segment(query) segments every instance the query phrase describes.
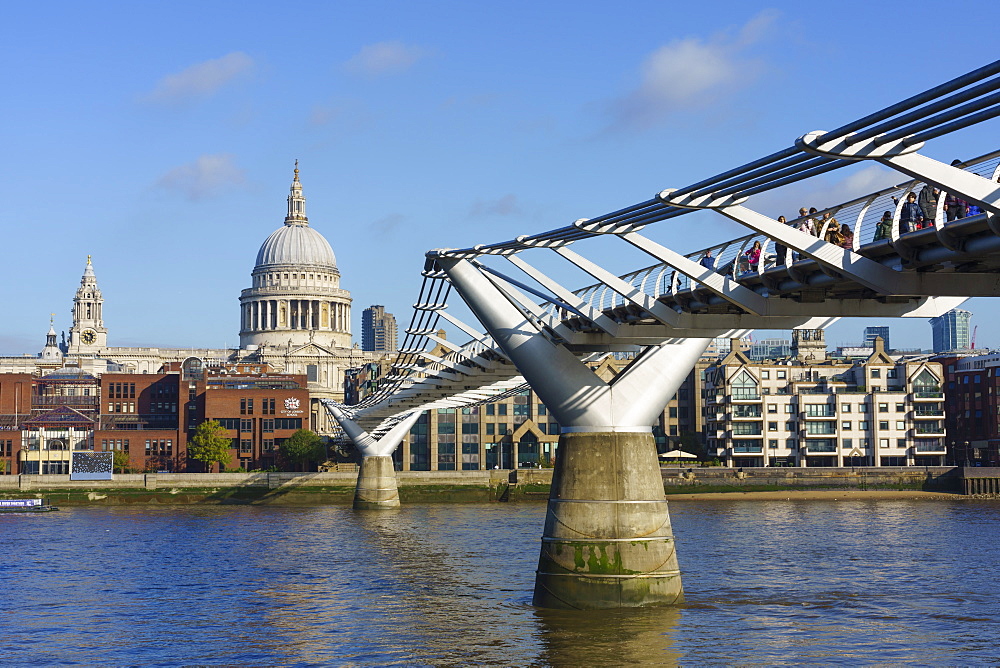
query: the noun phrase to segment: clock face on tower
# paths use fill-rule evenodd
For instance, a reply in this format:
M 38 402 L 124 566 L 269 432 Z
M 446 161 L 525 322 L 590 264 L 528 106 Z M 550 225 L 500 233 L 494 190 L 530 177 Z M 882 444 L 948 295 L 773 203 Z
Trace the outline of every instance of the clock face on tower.
M 94 343 L 97 338 L 96 333 L 92 330 L 88 329 L 81 332 L 81 341 L 83 344 L 90 345 Z

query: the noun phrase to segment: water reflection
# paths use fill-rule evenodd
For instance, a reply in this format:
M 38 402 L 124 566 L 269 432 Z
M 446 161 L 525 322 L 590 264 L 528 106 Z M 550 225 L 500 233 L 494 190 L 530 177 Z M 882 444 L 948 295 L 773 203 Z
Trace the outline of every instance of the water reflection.
M 678 665 L 682 655 L 675 647 L 674 631 L 681 618 L 681 611 L 677 608 L 651 608 L 594 612 L 596 611 L 535 610 L 533 614 L 542 643 L 542 650 L 538 659 L 539 665 L 561 667 L 643 665 Z
M 72 508 L 45 517 L 0 517 L 0 597 L 6 614 L 0 617 L 0 658 L 5 663 L 161 664 L 300 665 L 520 665 L 889 664 L 911 663 L 996 665 L 1000 660 L 1000 588 L 994 574 L 1000 555 L 1000 502 L 845 501 L 671 502 L 688 604 L 677 608 L 589 612 L 535 610 L 530 603 L 544 509 L 543 504 L 422 505 L 391 512 L 355 512 L 346 507 L 291 508 L 241 507 Z

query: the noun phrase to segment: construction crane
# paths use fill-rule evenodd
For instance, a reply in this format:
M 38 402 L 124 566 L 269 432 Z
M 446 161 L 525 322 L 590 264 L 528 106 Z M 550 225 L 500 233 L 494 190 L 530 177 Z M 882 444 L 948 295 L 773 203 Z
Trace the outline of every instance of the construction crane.
M 976 336 L 978 328 L 978 325 L 974 327 L 971 338 L 970 345 L 970 349 L 974 350 L 975 348 L 976 340 Z

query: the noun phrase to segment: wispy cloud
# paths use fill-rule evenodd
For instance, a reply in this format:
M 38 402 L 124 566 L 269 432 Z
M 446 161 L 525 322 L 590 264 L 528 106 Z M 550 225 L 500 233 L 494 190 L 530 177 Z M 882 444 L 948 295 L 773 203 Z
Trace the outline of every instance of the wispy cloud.
M 891 169 L 875 164 L 869 164 L 837 179 L 835 171 L 831 177 L 819 177 L 799 182 L 754 196 L 748 203 L 749 207 L 775 217 L 779 215 L 794 216 L 801 207 L 813 207 L 824 209 L 906 181 L 906 177 Z
M 202 200 L 216 195 L 232 187 L 242 184 L 245 180 L 245 172 L 234 164 L 234 155 L 221 154 L 202 155 L 193 162 L 176 167 L 165 174 L 157 181 L 157 185 L 167 190 L 178 192 L 192 200 Z
M 405 219 L 403 215 L 397 213 L 393 213 L 377 220 L 370 224 L 373 232 L 380 235 L 387 235 L 393 232 L 403 223 Z
M 764 10 L 735 32 L 721 32 L 708 38 L 688 37 L 667 43 L 648 56 L 641 67 L 641 83 L 636 89 L 610 104 L 611 129 L 645 130 L 661 123 L 678 111 L 704 107 L 752 83 L 763 72 L 763 64 L 748 55 L 747 51 L 763 39 L 777 18 L 777 13 L 772 10 Z
M 521 213 L 521 208 L 514 194 L 507 194 L 495 200 L 477 200 L 471 207 L 469 213 L 469 218 L 478 218 L 490 216 L 506 216 L 517 215 Z
M 408 70 L 427 55 L 427 51 L 419 46 L 409 45 L 396 41 L 389 41 L 367 45 L 344 64 L 344 69 L 351 74 L 370 77 L 399 74 Z
M 233 52 L 221 57 L 195 64 L 179 72 L 165 76 L 156 85 L 152 92 L 142 99 L 149 102 L 169 104 L 183 102 L 198 98 L 211 96 L 227 84 L 251 72 L 255 66 L 254 60 L 244 52 Z

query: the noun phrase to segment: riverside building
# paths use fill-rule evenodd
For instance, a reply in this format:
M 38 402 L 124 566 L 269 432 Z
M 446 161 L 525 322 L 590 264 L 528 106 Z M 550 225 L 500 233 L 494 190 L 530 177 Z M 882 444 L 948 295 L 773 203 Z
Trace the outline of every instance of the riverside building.
M 208 419 L 219 420 L 232 444 L 226 468 L 265 468 L 275 464 L 280 442 L 309 423 L 309 393 L 305 376 L 275 373 L 270 369 L 244 364 L 206 365 L 197 357 L 169 366 L 166 374 L 132 374 L 106 373 L 98 377 L 84 371 L 65 370 L 38 377 L 27 374 L 4 374 L 0 376 L 0 465 L 4 474 L 71 474 L 73 452 L 126 452 L 130 468 L 139 471 L 173 471 L 202 470 L 202 464 L 187 460 L 187 443 L 198 424 Z
M 881 338 L 874 339 L 874 350 L 867 359 L 846 363 L 826 360 L 823 330 L 794 330 L 792 359 L 756 362 L 737 349 L 705 370 L 705 435 L 708 452 L 728 466 L 747 467 L 774 466 L 818 467 L 866 466 L 935 466 L 944 464 L 946 435 L 944 420 L 943 370 L 941 364 L 924 358 L 907 359 L 886 354 Z

